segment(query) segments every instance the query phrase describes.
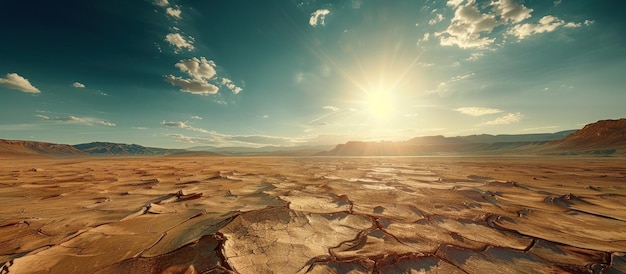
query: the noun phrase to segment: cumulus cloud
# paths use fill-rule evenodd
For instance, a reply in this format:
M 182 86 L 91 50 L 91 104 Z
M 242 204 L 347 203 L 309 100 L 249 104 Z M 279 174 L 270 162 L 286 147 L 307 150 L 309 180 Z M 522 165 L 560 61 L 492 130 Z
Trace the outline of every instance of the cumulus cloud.
M 216 65 L 212 60 L 207 60 L 204 56 L 199 59 L 195 57 L 191 59 L 180 60 L 175 66 L 180 69 L 180 71 L 185 73 L 194 79 L 203 80 L 208 80 L 212 78 L 217 74 L 215 69 Z
M 71 84 L 73 85 L 72 86 L 76 88 L 85 88 L 85 85 L 79 82 L 75 82 Z
M 435 36 L 440 37 L 440 44 L 450 46 L 455 45 L 461 48 L 484 48 L 493 43 L 495 39 L 480 36 L 483 33 L 488 34 L 499 24 L 496 19 L 494 14 L 490 13 L 483 14 L 479 11 L 476 3 L 470 0 L 466 5 L 460 6 L 456 9 L 455 14 L 449 26 L 445 31 L 436 33 Z
M 204 80 L 190 79 L 184 79 L 181 77 L 176 77 L 171 75 L 165 76 L 165 81 L 175 86 L 180 87 L 180 91 L 194 94 L 199 95 L 204 95 L 215 94 L 219 91 L 218 87 Z
M 208 131 L 204 129 L 198 128 L 192 126 L 187 124 L 187 122 L 168 122 L 164 121 L 160 124 L 167 127 L 171 127 L 180 128 L 192 131 L 200 132 L 204 133 L 208 133 Z
M 531 13 L 533 9 L 528 8 L 521 4 L 516 3 L 511 0 L 499 0 L 492 2 L 492 4 L 496 13 L 500 16 L 502 21 L 517 23 L 531 17 Z
M 456 7 L 463 3 L 464 0 L 448 0 L 447 2 L 447 6 L 454 7 Z
M 243 89 L 240 87 L 234 84 L 233 81 L 227 78 L 222 78 L 221 83 L 223 85 L 230 90 L 235 94 L 236 94 L 240 93 Z
M 417 40 L 416 44 L 419 45 L 421 43 L 429 41 L 431 34 L 429 33 L 425 33 L 422 38 Z
M 0 77 L 0 86 L 2 86 L 11 89 L 19 90 L 23 92 L 30 93 L 40 93 L 40 90 L 32 85 L 29 80 L 21 76 L 16 73 L 8 73 L 5 78 Z
M 519 112 L 515 113 L 509 113 L 506 115 L 490 121 L 483 123 L 486 125 L 503 125 L 515 123 L 521 121 L 523 115 Z
M 541 18 L 537 24 L 528 23 L 515 25 L 506 33 L 510 35 L 515 36 L 519 39 L 517 40 L 522 40 L 534 34 L 544 33 L 553 31 L 562 26 L 567 27 L 580 27 L 581 24 L 567 23 L 560 19 L 550 15 L 548 15 Z
M 180 60 L 175 66 L 182 72 L 192 78 L 188 79 L 171 75 L 165 76 L 165 81 L 173 85 L 181 88 L 181 91 L 199 95 L 216 94 L 220 88 L 208 81 L 216 76 L 215 63 L 202 57 L 199 59 L 195 57 L 191 59 Z
M 189 51 L 193 51 L 195 48 L 193 44 L 193 38 L 190 37 L 189 40 L 188 40 L 180 34 L 178 33 L 170 33 L 166 35 L 166 39 L 165 40 L 175 47 L 177 52 L 183 49 L 187 49 Z
M 439 38 L 441 45 L 448 46 L 457 46 L 461 48 L 472 48 L 485 49 L 492 45 L 496 40 L 492 33 L 494 29 L 499 26 L 504 26 L 504 34 L 517 37 L 518 41 L 526 38 L 530 35 L 547 32 L 551 32 L 560 27 L 574 28 L 593 23 L 587 20 L 583 23 L 566 22 L 551 15 L 547 15 L 541 18 L 538 23 L 521 23 L 530 18 L 533 10 L 519 3 L 515 0 L 496 0 L 484 5 L 480 5 L 474 0 L 463 1 L 461 0 L 451 0 L 447 2 L 448 6 L 455 8 L 454 16 L 446 30 L 440 32 L 436 32 L 434 36 Z
M 154 0 L 153 3 L 158 6 L 163 7 L 165 7 L 169 5 L 169 4 L 168 0 Z
M 309 23 L 312 26 L 316 26 L 319 24 L 323 26 L 325 25 L 325 17 L 331 12 L 327 9 L 319 9 L 312 13 L 310 18 Z
M 64 117 L 51 117 L 43 115 L 37 115 L 35 116 L 43 120 L 53 121 L 57 121 L 70 123 L 79 124 L 90 126 L 95 126 L 97 125 L 110 127 L 114 127 L 117 125 L 111 122 L 94 118 L 88 117 L 80 117 L 71 115 Z
M 443 21 L 444 19 L 443 15 L 441 14 L 437 14 L 436 17 L 428 21 L 429 25 L 433 25 Z
M 181 10 L 176 8 L 168 7 L 167 6 L 166 13 L 169 15 L 178 20 L 182 18 L 181 15 Z
M 490 114 L 501 113 L 502 111 L 503 110 L 493 108 L 481 107 L 462 107 L 454 109 L 453 110 L 461 113 L 464 114 L 477 117 L 477 116 L 481 116 Z

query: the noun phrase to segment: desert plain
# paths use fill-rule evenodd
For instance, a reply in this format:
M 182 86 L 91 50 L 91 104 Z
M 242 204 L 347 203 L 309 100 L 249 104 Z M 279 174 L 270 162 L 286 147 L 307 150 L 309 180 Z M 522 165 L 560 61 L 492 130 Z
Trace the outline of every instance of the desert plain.
M 262 157 L 74 157 L 64 158 L 8 156 L 0 159 L 0 273 L 625 273 L 626 269 L 626 163 L 621 157 Z

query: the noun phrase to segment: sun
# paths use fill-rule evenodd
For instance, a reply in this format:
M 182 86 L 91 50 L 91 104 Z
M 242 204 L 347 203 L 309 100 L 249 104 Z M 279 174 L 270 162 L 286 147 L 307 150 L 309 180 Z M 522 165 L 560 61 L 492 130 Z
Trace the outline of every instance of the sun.
M 380 120 L 386 119 L 390 117 L 394 111 L 394 102 L 392 94 L 390 91 L 384 90 L 374 90 L 367 92 L 366 99 L 366 104 L 369 111 L 372 116 Z

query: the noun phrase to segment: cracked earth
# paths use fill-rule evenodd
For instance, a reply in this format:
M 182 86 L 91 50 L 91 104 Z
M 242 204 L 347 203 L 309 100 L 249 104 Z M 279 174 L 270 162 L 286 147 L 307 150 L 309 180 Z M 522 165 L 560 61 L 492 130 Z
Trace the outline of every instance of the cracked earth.
M 153 158 L 0 159 L 0 273 L 423 273 L 479 273 L 494 272 L 521 273 L 626 273 L 626 169 L 622 159 L 600 158 L 333 158 L 205 158 L 157 157 Z

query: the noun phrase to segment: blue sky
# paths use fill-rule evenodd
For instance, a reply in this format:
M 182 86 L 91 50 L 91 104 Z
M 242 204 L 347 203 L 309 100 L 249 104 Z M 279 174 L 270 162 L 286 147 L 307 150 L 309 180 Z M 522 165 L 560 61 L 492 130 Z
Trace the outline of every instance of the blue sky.
M 183 148 L 202 145 L 223 146 L 289 146 L 334 144 L 352 140 L 401 140 L 428 135 L 515 134 L 559 131 L 579 128 L 596 120 L 626 117 L 626 26 L 617 1 L 558 0 L 554 1 L 509 0 L 391 1 L 373 0 L 317 1 L 269 0 L 253 1 L 231 0 L 219 1 L 150 0 L 138 1 L 34 1 L 4 0 L 0 22 L 4 26 L 0 51 L 0 138 L 32 140 L 72 144 L 96 141 L 120 142 L 171 148 Z

